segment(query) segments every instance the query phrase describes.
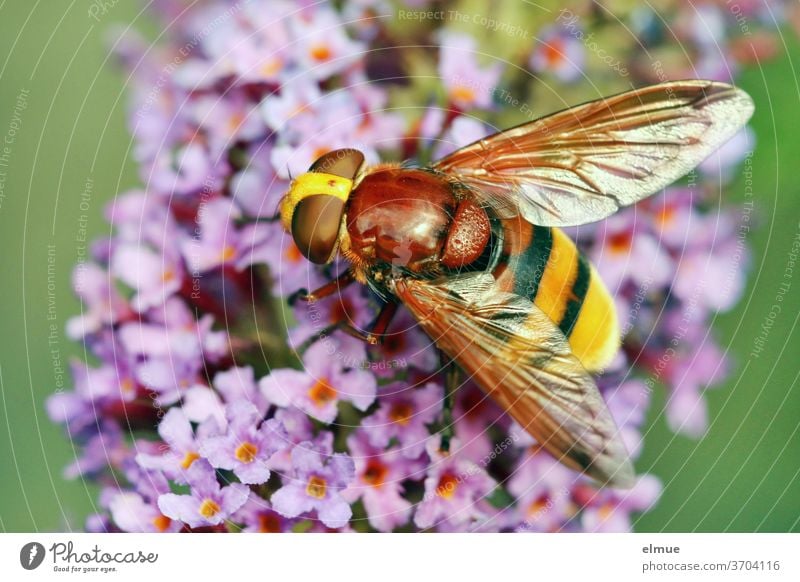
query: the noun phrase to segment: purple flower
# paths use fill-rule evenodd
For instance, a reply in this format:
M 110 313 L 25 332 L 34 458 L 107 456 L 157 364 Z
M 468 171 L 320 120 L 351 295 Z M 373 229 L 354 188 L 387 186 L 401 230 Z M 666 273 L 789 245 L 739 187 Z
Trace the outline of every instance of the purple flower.
M 126 243 L 120 245 L 115 251 L 112 258 L 112 270 L 115 276 L 135 290 L 136 294 L 131 303 L 132 307 L 139 312 L 162 305 L 166 299 L 177 292 L 182 286 L 184 274 L 183 267 L 176 253 L 160 254 L 140 244 Z
M 99 332 L 104 326 L 113 324 L 132 315 L 131 309 L 115 287 L 111 275 L 104 269 L 93 263 L 85 263 L 77 266 L 73 271 L 73 289 L 83 304 L 81 315 L 71 318 L 67 324 L 67 335 L 74 340 L 83 339 L 87 334 Z
M 250 490 L 246 485 L 235 483 L 221 487 L 217 481 L 215 473 L 207 461 L 201 459 L 191 464 L 187 472 L 187 480 L 191 488 L 190 494 L 184 495 L 169 493 L 160 496 L 158 500 L 158 507 L 165 516 L 184 522 L 190 527 L 213 526 L 220 524 L 245 504 L 250 494 Z
M 122 433 L 117 424 L 110 421 L 101 421 L 98 432 L 87 439 L 82 448 L 79 456 L 69 465 L 64 470 L 64 476 L 69 479 L 94 475 L 108 467 L 119 469 L 130 456 L 130 450 L 124 441 Z
M 187 472 L 200 457 L 200 440 L 196 436 L 192 427 L 184 412 L 181 408 L 171 408 L 164 416 L 158 427 L 158 432 L 166 445 L 165 449 L 162 454 L 139 453 L 136 457 L 136 462 L 143 468 L 149 470 L 159 470 L 173 480 L 183 483 L 187 478 Z M 198 435 L 207 435 L 217 431 L 216 423 L 203 423 L 198 429 Z
M 231 195 L 233 199 L 245 215 L 269 218 L 277 214 L 279 201 L 288 189 L 289 182 L 278 177 L 270 161 L 271 141 L 266 144 L 252 147 L 248 151 L 246 166 L 232 176 L 230 184 Z
M 706 338 L 698 343 L 691 352 L 678 352 L 666 370 L 666 377 L 674 389 L 667 402 L 667 421 L 672 430 L 697 438 L 704 434 L 708 425 L 707 414 L 707 406 L 703 395 L 704 389 L 718 383 L 722 377 L 726 376 L 729 364 L 724 354 L 713 340 Z
M 330 444 L 324 440 L 331 434 L 323 431 L 319 437 L 315 437 L 314 427 L 311 418 L 298 408 L 291 407 L 287 408 L 277 408 L 274 418 L 282 423 L 287 433 L 288 442 L 292 445 L 296 445 L 305 441 L 314 441 L 316 445 L 330 448 Z M 271 469 L 281 474 L 291 471 L 291 453 L 295 446 L 289 446 L 274 454 L 270 461 Z
M 346 33 L 340 17 L 332 10 L 321 7 L 314 11 L 304 11 L 299 18 L 292 19 L 293 31 L 299 41 L 298 52 L 298 64 L 306 73 L 317 79 L 321 80 L 342 72 L 355 63 L 366 47 L 360 42 L 351 40 Z
M 455 118 L 435 148 L 434 153 L 434 158 L 442 158 L 458 149 L 476 141 L 491 133 L 491 129 L 479 120 L 461 115 Z M 424 128 L 426 132 L 428 128 Z
M 275 131 L 297 131 L 297 126 L 303 126 L 310 125 L 318 107 L 318 102 L 322 94 L 317 83 L 304 76 L 284 83 L 281 92 L 261 102 L 261 113 L 267 125 Z
M 424 451 L 431 432 L 427 426 L 437 420 L 441 412 L 442 402 L 444 392 L 442 386 L 431 382 L 420 388 L 409 387 L 401 383 L 395 383 L 382 387 L 379 399 L 379 407 L 376 412 L 362 420 L 362 425 L 366 431 L 370 442 L 373 446 L 382 448 L 387 447 L 392 439 L 396 439 L 404 456 L 410 459 L 418 458 Z
M 257 248 L 266 243 L 270 236 L 270 230 L 266 224 L 253 224 L 241 229 L 235 228 L 234 221 L 242 216 L 239 209 L 230 199 L 219 198 L 200 206 L 197 218 L 199 235 L 183 241 L 182 250 L 189 270 L 193 273 L 203 273 L 212 269 L 230 265 L 240 269 L 258 260 Z
M 252 367 L 233 367 L 219 372 L 214 376 L 213 385 L 217 392 L 221 394 L 226 403 L 233 403 L 242 400 L 246 401 L 254 405 L 263 418 L 269 405 L 264 396 L 261 394 L 255 381 L 254 372 Z
M 306 441 L 294 447 L 291 454 L 292 470 L 290 474 L 283 477 L 285 485 L 273 494 L 271 500 L 274 509 L 283 516 L 292 518 L 311 511 L 316 511 L 319 520 L 328 527 L 337 528 L 346 525 L 352 515 L 352 509 L 340 494 L 354 478 L 355 469 L 353 461 L 349 456 L 340 453 L 326 454 L 319 450 L 310 442 Z
M 347 440 L 348 448 L 352 454 L 355 465 L 356 480 L 343 494 L 351 504 L 360 498 L 363 502 L 370 525 L 378 531 L 387 532 L 406 523 L 410 517 L 412 507 L 410 502 L 402 497 L 404 490 L 402 482 L 409 479 L 421 479 L 424 473 L 424 463 L 419 460 L 413 463 L 403 456 L 397 448 L 388 449 L 375 447 L 370 444 L 366 431 L 361 429 L 350 435 Z
M 750 127 L 744 127 L 729 140 L 702 162 L 698 167 L 701 172 L 708 174 L 711 178 L 720 177 L 726 180 L 731 178 L 734 170 L 748 155 L 752 154 L 755 144 L 755 135 L 753 131 Z
M 206 437 L 200 445 L 200 453 L 216 468 L 232 470 L 242 483 L 251 484 L 265 483 L 270 477 L 268 462 L 274 453 L 288 445 L 288 437 L 280 422 L 274 419 L 262 421 L 263 416 L 254 405 L 246 401 L 237 401 L 227 406 L 228 429 L 223 435 Z
M 641 451 L 642 443 L 642 437 L 639 429 L 644 423 L 649 394 L 646 384 L 639 380 L 627 380 L 604 394 L 610 411 L 619 429 L 622 438 L 631 457 L 636 459 Z
M 311 346 L 303 356 L 304 371 L 286 369 L 276 370 L 259 382 L 260 388 L 268 399 L 279 406 L 296 406 L 311 416 L 325 423 L 333 422 L 337 415 L 337 403 L 341 400 L 350 401 L 358 410 L 365 411 L 375 399 L 376 382 L 373 375 L 362 370 L 343 367 L 337 358 L 341 353 L 331 353 L 325 342 L 319 341 Z
M 508 483 L 508 490 L 517 499 L 516 510 L 518 514 L 516 530 L 524 532 L 541 532 L 558 531 L 573 516 L 574 510 L 571 498 L 571 490 L 578 478 L 575 473 L 567 468 L 537 446 L 529 447 L 518 463 Z
M 589 532 L 627 532 L 631 530 L 630 513 L 635 512 L 644 512 L 654 505 L 661 493 L 661 485 L 658 479 L 651 475 L 642 475 L 632 489 L 628 490 L 606 489 L 592 493 L 590 489 L 583 489 L 578 496 L 580 501 L 585 505 L 581 517 L 581 522 L 585 530 Z
M 181 528 L 180 523 L 171 519 L 163 514 L 157 505 L 147 501 L 138 493 L 130 491 L 116 493 L 109 503 L 109 511 L 114 522 L 122 531 L 136 533 L 176 532 Z
M 665 247 L 658 242 L 650 233 L 643 231 L 642 227 L 637 228 L 637 223 L 635 210 L 625 210 L 607 219 L 603 224 L 599 241 L 593 248 L 591 257 L 604 282 L 613 293 L 630 280 L 640 286 L 666 285 L 674 275 L 674 264 Z
M 582 41 L 584 35 L 583 31 L 553 26 L 547 28 L 540 32 L 538 41 L 530 57 L 529 64 L 532 71 L 552 74 L 560 81 L 566 83 L 575 82 L 584 76 L 583 70 L 585 62 L 585 50 Z
M 147 472 L 129 468 L 125 473 L 126 477 L 135 485 L 135 490 L 128 490 L 109 488 L 101 498 L 102 505 L 107 507 L 115 525 L 122 531 L 136 533 L 173 532 L 179 531 L 181 527 L 180 522 L 175 521 L 162 514 L 157 505 L 158 496 L 170 492 L 169 483 L 161 472 Z
M 174 148 L 164 147 L 157 151 L 151 167 L 148 172 L 142 172 L 142 179 L 146 181 L 149 187 L 160 191 L 173 192 L 178 195 L 189 195 L 217 185 L 218 174 L 225 174 L 229 170 L 224 164 L 216 163 L 208 149 L 199 140 L 183 144 L 178 144 Z
M 197 125 L 209 137 L 212 160 L 224 154 L 236 141 L 252 141 L 257 139 L 265 133 L 267 129 L 259 113 L 257 104 L 248 100 L 243 93 L 236 91 L 230 91 L 223 100 L 211 95 L 200 96 L 190 103 L 188 114 Z
M 481 501 L 494 490 L 496 483 L 483 468 L 464 455 L 457 440 L 451 441 L 449 453 L 444 453 L 439 450 L 440 437 L 434 435 L 428 440 L 427 448 L 431 461 L 424 484 L 424 498 L 418 505 L 414 517 L 414 522 L 419 528 L 426 529 L 435 526 L 463 526 L 486 518 L 486 507 Z
M 502 70 L 501 63 L 496 63 L 483 67 L 478 64 L 477 59 L 478 48 L 474 39 L 468 35 L 446 32 L 441 33 L 439 69 L 439 74 L 447 91 L 450 102 L 462 110 L 467 110 L 475 108 L 488 108 L 492 103 L 492 97 L 496 90 Z
M 243 524 L 242 532 L 251 533 L 278 533 L 289 532 L 294 524 L 297 520 L 289 519 L 274 510 L 269 503 L 269 502 L 255 495 L 251 494 L 247 501 L 236 513 L 233 517 L 233 521 Z

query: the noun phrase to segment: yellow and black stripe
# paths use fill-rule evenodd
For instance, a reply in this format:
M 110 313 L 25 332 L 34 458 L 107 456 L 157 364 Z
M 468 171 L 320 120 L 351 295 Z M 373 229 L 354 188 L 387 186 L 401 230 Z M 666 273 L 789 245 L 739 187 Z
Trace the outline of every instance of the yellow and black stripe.
M 609 363 L 618 349 L 619 341 L 619 329 L 613 300 L 591 264 L 579 251 L 570 238 L 557 228 L 534 226 L 519 219 L 503 221 L 503 251 L 493 271 L 501 288 L 530 299 L 558 326 L 569 340 L 572 350 L 588 371 L 600 371 Z

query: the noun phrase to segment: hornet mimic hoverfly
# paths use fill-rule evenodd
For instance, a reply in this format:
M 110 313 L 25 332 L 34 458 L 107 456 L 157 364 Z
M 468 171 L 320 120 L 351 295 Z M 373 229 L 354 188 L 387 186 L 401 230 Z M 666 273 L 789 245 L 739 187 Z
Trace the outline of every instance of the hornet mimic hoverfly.
M 334 150 L 320 157 L 306 173 L 294 179 L 280 206 L 281 220 L 304 256 L 316 264 L 330 263 L 339 252 L 351 267 L 337 279 L 304 296 L 307 301 L 321 298 L 354 281 L 369 285 L 385 302 L 369 333 L 348 330 L 375 344 L 386 329 L 400 302 L 404 304 L 448 360 L 442 449 L 446 450 L 453 392 L 458 382 L 454 364 L 465 372 L 545 448 L 564 463 L 611 487 L 630 487 L 635 475 L 623 442 L 590 373 L 602 371 L 620 346 L 619 330 L 613 300 L 593 267 L 559 228 L 598 221 L 657 192 L 690 171 L 745 124 L 754 110 L 749 95 L 731 85 L 710 81 L 690 80 L 658 84 L 580 105 L 481 139 L 424 168 L 389 163 L 365 167 L 363 154 L 355 149 Z

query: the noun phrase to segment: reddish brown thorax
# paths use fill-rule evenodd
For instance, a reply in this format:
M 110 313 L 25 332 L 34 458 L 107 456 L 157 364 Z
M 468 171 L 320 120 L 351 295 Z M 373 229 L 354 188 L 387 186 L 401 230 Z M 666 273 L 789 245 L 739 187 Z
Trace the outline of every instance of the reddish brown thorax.
M 413 272 L 422 272 L 435 269 L 440 264 L 452 269 L 467 265 L 479 258 L 490 238 L 491 226 L 486 212 L 472 201 L 458 199 L 450 183 L 442 177 L 428 171 L 417 169 L 389 168 L 367 175 L 349 197 L 347 212 L 347 228 L 353 253 L 368 263 L 380 261 L 407 268 Z

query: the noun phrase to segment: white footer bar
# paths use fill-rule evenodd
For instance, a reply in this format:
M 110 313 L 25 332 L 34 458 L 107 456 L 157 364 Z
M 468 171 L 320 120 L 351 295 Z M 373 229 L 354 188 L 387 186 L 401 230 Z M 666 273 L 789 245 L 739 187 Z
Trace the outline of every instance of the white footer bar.
M 85 579 L 122 581 L 165 580 L 174 575 L 176 582 L 205 582 L 209 580 L 317 580 L 326 582 L 368 580 L 483 580 L 494 582 L 525 580 L 576 580 L 585 575 L 587 580 L 800 580 L 800 536 L 794 534 L 336 534 L 0 534 L 0 571 L 4 580 L 76 580 Z

